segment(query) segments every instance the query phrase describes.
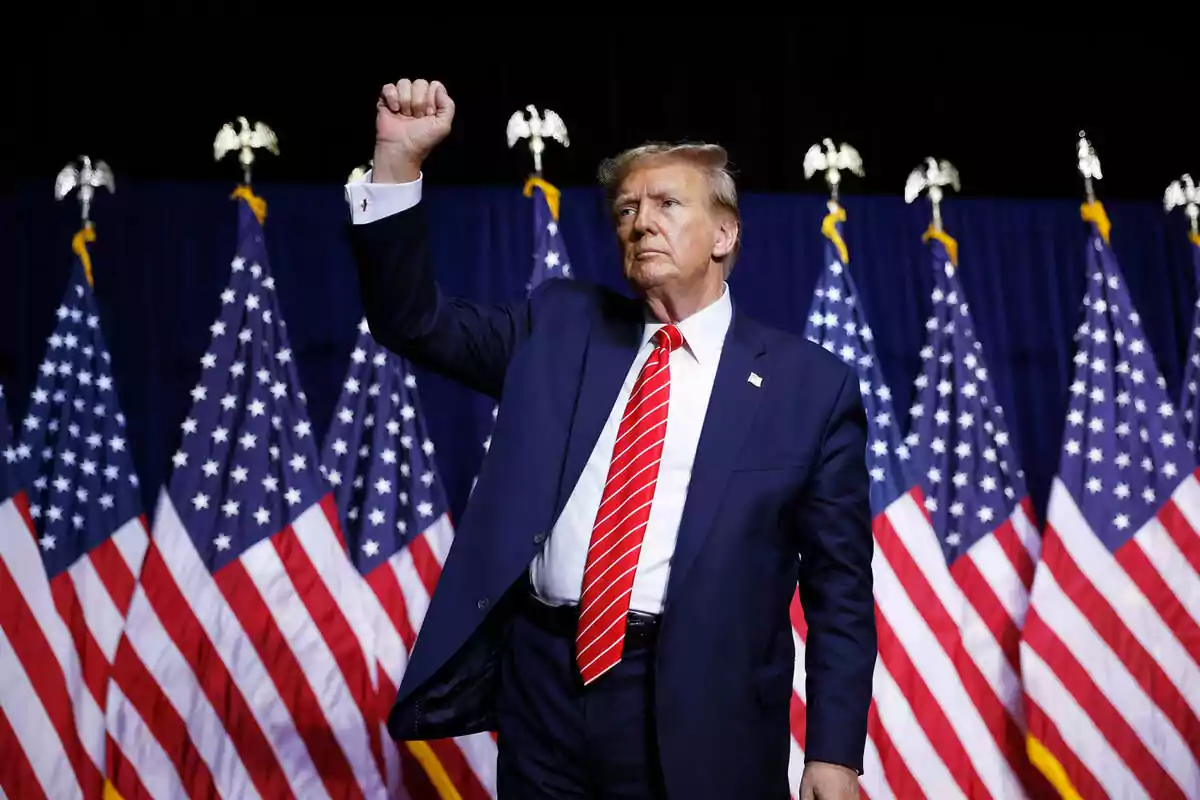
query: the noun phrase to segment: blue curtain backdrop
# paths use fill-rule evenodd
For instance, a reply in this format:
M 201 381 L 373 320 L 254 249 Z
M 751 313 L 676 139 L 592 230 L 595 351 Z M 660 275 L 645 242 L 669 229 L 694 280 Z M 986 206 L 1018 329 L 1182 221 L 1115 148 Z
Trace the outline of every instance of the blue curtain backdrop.
M 233 185 L 124 184 L 115 196 L 99 196 L 93 214 L 98 240 L 91 246 L 97 298 L 148 510 L 166 473 L 227 278 L 236 235 L 236 205 L 228 198 Z M 1040 516 L 1059 455 L 1074 333 L 1084 290 L 1085 227 L 1079 216 L 1079 200 L 949 199 L 944 208 L 946 228 L 960 243 L 960 273 Z M 346 216 L 341 186 L 259 185 L 255 190 L 269 203 L 266 231 L 277 288 L 316 430 L 323 437 L 342 383 L 361 312 L 357 281 L 342 232 Z M 0 373 L 14 426 L 19 426 L 68 276 L 71 237 L 79 225 L 75 198 L 56 204 L 48 182 L 0 197 Z M 932 284 L 930 259 L 921 238 L 931 216 L 926 201 L 907 206 L 900 197 L 854 197 L 844 197 L 850 263 L 878 341 L 884 370 L 902 414 L 908 407 Z M 514 188 L 439 188 L 431 175 L 425 196 L 433 226 L 432 245 L 444 289 L 486 302 L 521 296 L 531 269 L 531 201 Z M 743 198 L 745 249 L 730 282 L 736 302 L 767 323 L 801 333 L 821 263 L 824 196 L 752 195 Z M 1196 291 L 1182 214 L 1167 216 L 1156 202 L 1109 202 L 1112 239 L 1172 396 L 1177 398 Z M 492 402 L 436 376 L 418 372 L 422 397 L 455 515 L 461 513 L 491 425 Z M 560 220 L 577 279 L 621 287 L 615 247 L 597 190 L 565 189 Z

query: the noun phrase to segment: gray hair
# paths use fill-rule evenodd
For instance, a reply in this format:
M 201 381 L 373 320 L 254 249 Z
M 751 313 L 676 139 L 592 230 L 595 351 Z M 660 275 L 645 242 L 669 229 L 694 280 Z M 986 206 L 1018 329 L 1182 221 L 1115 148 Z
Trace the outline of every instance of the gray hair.
M 649 142 L 640 146 L 628 149 L 601 162 L 598 172 L 598 180 L 604 190 L 607 201 L 610 205 L 615 201 L 619 186 L 634 169 L 650 162 L 684 161 L 704 171 L 707 175 L 711 189 L 711 202 L 713 206 L 731 214 L 739 227 L 733 246 L 724 259 L 724 273 L 728 276 L 740 251 L 741 243 L 741 219 L 736 185 L 729 162 L 727 151 L 720 145 L 697 142 L 668 143 L 664 142 Z

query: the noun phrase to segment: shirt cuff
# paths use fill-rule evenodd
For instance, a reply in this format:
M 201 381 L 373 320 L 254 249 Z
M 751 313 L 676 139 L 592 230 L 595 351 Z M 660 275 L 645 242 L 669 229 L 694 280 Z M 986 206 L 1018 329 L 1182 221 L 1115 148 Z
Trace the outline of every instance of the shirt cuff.
M 421 201 L 423 173 L 414 181 L 406 183 L 371 183 L 373 170 L 368 170 L 362 180 L 345 184 L 345 193 L 346 201 L 350 209 L 352 222 L 356 225 L 366 224 L 409 209 Z

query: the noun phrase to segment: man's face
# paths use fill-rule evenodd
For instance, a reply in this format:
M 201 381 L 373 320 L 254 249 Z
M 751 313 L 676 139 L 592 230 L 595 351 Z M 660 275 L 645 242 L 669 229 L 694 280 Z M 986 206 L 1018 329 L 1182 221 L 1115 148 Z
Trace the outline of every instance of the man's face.
M 685 161 L 669 161 L 648 164 L 631 171 L 619 186 L 614 207 L 618 239 L 622 253 L 624 274 L 635 289 L 643 292 L 672 284 L 684 290 L 723 280 L 723 268 L 712 259 L 729 252 L 735 230 L 712 205 L 709 181 L 703 170 Z

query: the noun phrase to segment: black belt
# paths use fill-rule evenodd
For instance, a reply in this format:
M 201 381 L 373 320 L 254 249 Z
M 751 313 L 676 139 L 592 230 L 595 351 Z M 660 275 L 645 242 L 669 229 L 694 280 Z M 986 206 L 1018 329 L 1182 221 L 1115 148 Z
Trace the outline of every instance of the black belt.
M 578 630 L 579 610 L 577 605 L 559 606 L 552 606 L 540 600 L 529 591 L 523 595 L 522 610 L 524 616 L 539 627 L 554 635 L 574 639 Z M 647 647 L 656 640 L 660 616 L 632 610 L 627 613 L 625 651 Z

